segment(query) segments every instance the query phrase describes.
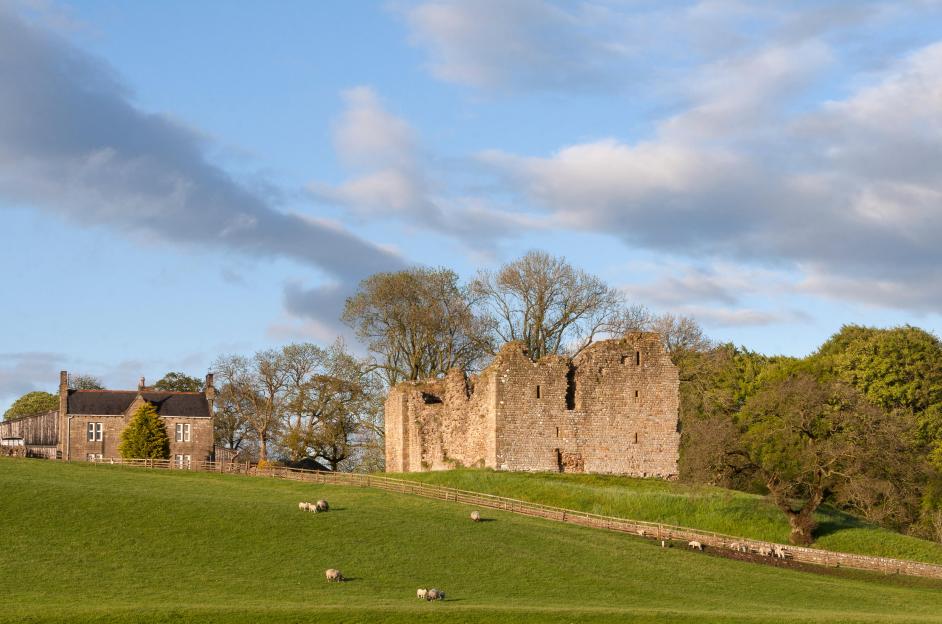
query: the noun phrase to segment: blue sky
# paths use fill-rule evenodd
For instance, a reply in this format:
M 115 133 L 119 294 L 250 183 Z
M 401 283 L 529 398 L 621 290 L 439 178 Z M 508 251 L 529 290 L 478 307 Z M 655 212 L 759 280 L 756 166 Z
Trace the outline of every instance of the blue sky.
M 637 304 L 696 317 L 713 337 L 769 353 L 806 354 L 846 323 L 918 325 L 938 332 L 942 289 L 942 2 L 565 2 L 480 0 L 417 2 L 172 2 L 150 3 L 15 1 L 0 2 L 0 240 L 5 305 L 0 306 L 0 406 L 26 390 L 53 388 L 59 368 L 95 374 L 117 388 L 176 369 L 202 376 L 215 357 L 303 339 L 323 343 L 346 331 L 337 319 L 342 300 L 367 273 L 415 264 L 451 266 L 467 277 L 538 247 L 562 256 L 620 288 Z

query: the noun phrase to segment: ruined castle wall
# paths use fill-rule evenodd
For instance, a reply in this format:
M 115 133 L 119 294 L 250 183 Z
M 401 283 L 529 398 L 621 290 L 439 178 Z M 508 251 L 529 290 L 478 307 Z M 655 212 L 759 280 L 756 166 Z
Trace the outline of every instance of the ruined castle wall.
M 569 359 L 556 356 L 545 357 L 534 363 L 525 354 L 522 344 L 511 344 L 504 348 L 486 372 L 494 377 L 497 387 L 496 425 L 497 467 L 505 470 L 558 471 L 560 464 L 560 449 L 573 444 L 567 439 L 572 436 L 573 428 L 568 421 L 567 398 Z
M 623 338 L 595 343 L 572 361 L 553 355 L 532 363 L 521 343 L 508 343 L 480 375 L 467 380 L 461 371 L 451 371 L 445 379 L 405 383 L 393 388 L 387 401 L 387 471 L 414 471 L 447 469 L 459 466 L 482 466 L 508 470 L 592 472 L 667 477 L 676 476 L 679 443 L 678 422 L 678 374 L 654 333 L 632 333 Z
M 390 392 L 385 402 L 385 444 L 386 456 L 385 463 L 387 472 L 403 472 L 408 462 L 408 448 L 406 444 L 408 435 L 405 425 L 406 419 L 407 400 L 406 393 L 394 387 Z
M 390 392 L 386 405 L 386 447 L 388 471 L 415 471 L 451 469 L 457 467 L 494 467 L 495 429 L 494 408 L 494 390 L 489 378 L 466 378 L 462 371 L 450 371 L 444 379 L 400 384 Z
M 678 430 L 678 401 L 679 379 L 677 370 L 664 351 L 656 334 L 638 334 L 598 343 L 589 348 L 576 359 L 576 404 L 584 410 L 585 415 L 580 427 L 576 452 L 580 453 L 587 472 L 612 473 L 645 476 L 672 477 L 677 475 L 677 462 L 680 437 Z

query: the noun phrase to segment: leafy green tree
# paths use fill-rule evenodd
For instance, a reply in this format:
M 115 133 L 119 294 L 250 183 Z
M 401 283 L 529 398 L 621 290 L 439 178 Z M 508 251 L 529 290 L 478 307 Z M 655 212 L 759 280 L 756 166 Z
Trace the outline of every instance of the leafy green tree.
M 870 401 L 887 409 L 905 408 L 918 415 L 942 403 L 942 344 L 937 337 L 919 328 L 906 326 L 884 329 L 847 325 L 818 350 L 817 357 L 830 359 L 830 366 L 838 377 L 864 393 Z
M 136 410 L 129 424 L 122 433 L 118 449 L 123 458 L 166 459 L 170 457 L 169 439 L 164 422 L 159 416 L 153 404 L 145 403 Z
M 203 381 L 195 377 L 193 377 L 181 372 L 169 372 L 161 379 L 155 383 L 154 388 L 161 391 L 184 392 L 199 392 L 203 390 Z
M 806 363 L 788 364 L 770 373 L 759 390 L 745 402 L 739 416 L 742 429 L 741 447 L 763 479 L 772 499 L 787 517 L 791 528 L 790 541 L 795 544 L 811 544 L 816 525 L 814 514 L 827 495 L 846 484 L 862 471 L 864 454 L 860 451 L 870 445 L 882 445 L 889 439 L 883 411 L 865 400 L 862 394 L 849 385 L 829 378 L 829 374 Z
M 47 392 L 35 391 L 25 394 L 15 401 L 11 406 L 4 414 L 5 420 L 57 410 L 59 406 L 59 397 Z

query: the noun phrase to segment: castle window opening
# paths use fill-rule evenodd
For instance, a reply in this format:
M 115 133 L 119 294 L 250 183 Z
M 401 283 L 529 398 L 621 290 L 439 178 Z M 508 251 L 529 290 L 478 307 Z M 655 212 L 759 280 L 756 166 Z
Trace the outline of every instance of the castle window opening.
M 636 351 L 635 354 L 635 365 L 640 365 L 640 351 Z
M 627 364 L 628 358 L 628 356 L 621 356 L 620 361 L 621 364 L 623 365 Z
M 556 427 L 556 437 L 559 438 L 559 427 Z
M 635 390 L 634 393 L 634 397 L 637 398 L 639 397 L 639 390 Z
M 634 439 L 633 443 L 636 444 L 637 444 L 639 440 L 638 436 L 638 432 L 635 432 L 634 435 Z
M 575 368 L 571 365 L 566 376 L 567 385 L 566 394 L 566 410 L 575 410 L 575 401 L 576 389 Z
M 541 387 L 542 386 L 538 385 L 536 387 L 536 398 L 539 399 L 541 398 Z

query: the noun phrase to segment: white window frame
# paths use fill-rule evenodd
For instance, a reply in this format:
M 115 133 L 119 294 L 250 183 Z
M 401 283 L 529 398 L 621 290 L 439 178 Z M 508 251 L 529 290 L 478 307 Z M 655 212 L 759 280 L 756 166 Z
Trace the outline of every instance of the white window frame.
M 87 422 L 87 441 L 93 442 L 95 441 L 103 441 L 103 423 L 99 422 Z
M 176 423 L 175 428 L 175 442 L 191 442 L 191 425 L 188 423 Z
M 103 459 L 103 455 L 100 453 L 87 453 L 86 460 L 90 462 Z
M 175 466 L 178 468 L 185 468 L 189 469 L 191 464 L 191 455 L 185 454 L 175 454 Z

